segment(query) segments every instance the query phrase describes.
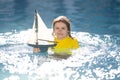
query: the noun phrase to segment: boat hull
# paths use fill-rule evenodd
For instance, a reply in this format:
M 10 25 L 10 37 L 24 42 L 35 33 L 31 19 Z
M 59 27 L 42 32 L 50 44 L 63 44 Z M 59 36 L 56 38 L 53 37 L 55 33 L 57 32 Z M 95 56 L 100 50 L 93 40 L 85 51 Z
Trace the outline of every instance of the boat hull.
M 27 44 L 30 46 L 34 48 L 39 48 L 40 51 L 38 52 L 47 52 L 48 48 L 51 47 L 53 47 L 57 44 L 53 44 L 43 45 L 39 45 L 31 44 Z

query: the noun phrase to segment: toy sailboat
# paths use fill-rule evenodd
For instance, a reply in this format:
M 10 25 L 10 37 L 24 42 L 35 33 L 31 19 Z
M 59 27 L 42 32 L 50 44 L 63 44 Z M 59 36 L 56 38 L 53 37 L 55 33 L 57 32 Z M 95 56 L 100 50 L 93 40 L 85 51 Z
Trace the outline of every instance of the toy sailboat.
M 56 45 L 55 44 L 54 39 L 52 35 L 52 30 L 48 29 L 46 25 L 45 24 L 37 11 L 35 10 L 34 22 L 33 25 L 32 30 L 29 36 L 30 36 L 30 38 L 28 42 L 28 45 L 33 47 L 33 52 L 43 52 L 47 51 L 48 47 Z

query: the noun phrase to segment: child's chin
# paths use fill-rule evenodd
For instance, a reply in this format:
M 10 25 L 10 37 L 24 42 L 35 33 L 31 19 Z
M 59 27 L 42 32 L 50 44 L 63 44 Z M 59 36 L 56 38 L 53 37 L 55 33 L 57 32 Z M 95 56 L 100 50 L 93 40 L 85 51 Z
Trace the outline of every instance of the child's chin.
M 59 35 L 58 39 L 64 39 L 66 37 L 60 36 Z

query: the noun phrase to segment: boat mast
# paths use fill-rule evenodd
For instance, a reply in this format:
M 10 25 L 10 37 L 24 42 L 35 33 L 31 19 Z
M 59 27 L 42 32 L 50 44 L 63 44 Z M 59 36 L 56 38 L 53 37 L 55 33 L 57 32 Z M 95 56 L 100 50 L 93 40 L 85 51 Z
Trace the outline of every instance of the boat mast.
M 38 14 L 36 9 L 35 12 L 35 27 L 36 39 L 36 45 L 33 49 L 33 52 L 40 52 L 40 49 L 38 45 Z
M 36 45 L 38 45 L 38 19 L 37 14 L 37 10 L 35 10 L 35 27 L 36 39 Z

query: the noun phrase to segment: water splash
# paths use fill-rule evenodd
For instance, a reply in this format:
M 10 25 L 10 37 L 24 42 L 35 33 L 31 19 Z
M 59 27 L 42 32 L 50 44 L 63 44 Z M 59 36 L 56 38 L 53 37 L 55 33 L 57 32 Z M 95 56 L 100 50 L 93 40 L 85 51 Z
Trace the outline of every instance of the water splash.
M 76 51 L 74 51 L 74 55 L 67 59 L 59 59 L 52 58 L 48 56 L 44 55 L 40 55 L 45 53 L 33 54 L 32 49 L 31 47 L 26 44 L 27 43 L 29 30 L 28 31 L 14 32 L 0 33 L 0 38 L 1 40 L 0 45 L 1 43 L 0 50 L 0 72 L 1 80 L 57 80 L 55 79 L 60 80 L 119 80 L 120 78 L 120 72 L 119 74 L 120 68 L 120 46 L 119 42 L 120 40 L 120 36 L 118 35 L 102 35 L 94 34 L 83 32 L 73 32 L 72 35 L 77 38 L 79 42 L 81 47 Z

